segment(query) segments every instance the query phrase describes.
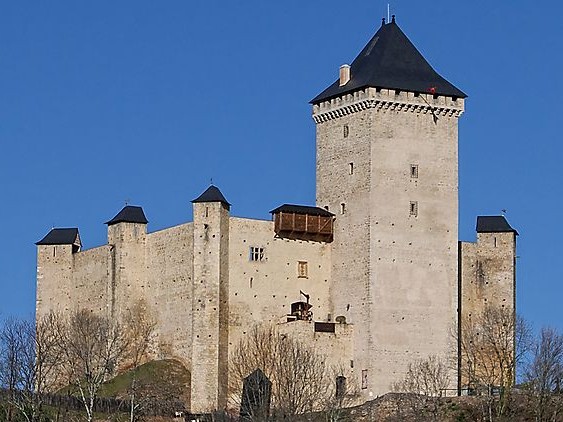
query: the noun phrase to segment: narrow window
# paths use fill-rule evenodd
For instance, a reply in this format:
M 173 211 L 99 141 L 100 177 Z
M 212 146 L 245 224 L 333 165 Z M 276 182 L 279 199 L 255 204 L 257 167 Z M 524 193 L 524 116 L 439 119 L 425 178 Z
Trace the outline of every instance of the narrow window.
M 249 286 L 252 290 L 253 284 L 253 277 L 251 277 L 249 281 Z
M 298 278 L 308 278 L 308 262 L 306 261 L 298 261 Z
M 497 245 L 497 239 L 498 238 L 494 237 L 494 246 L 496 249 Z
M 343 137 L 346 138 L 349 136 L 349 127 L 347 124 L 343 126 Z
M 208 207 L 205 207 L 205 217 L 208 218 Z
M 413 216 L 417 216 L 418 214 L 418 202 L 414 201 L 411 201 L 410 204 L 410 215 Z
M 341 214 L 344 214 L 346 210 L 346 206 L 345 203 L 341 203 Z
M 265 256 L 264 252 L 264 248 L 260 247 L 250 247 L 249 258 L 250 261 L 254 261 L 258 262 L 263 261 Z
M 362 373 L 361 381 L 362 385 L 361 389 L 367 389 L 368 387 L 368 370 L 363 368 Z
M 418 178 L 418 165 L 416 164 L 411 164 L 410 167 L 410 177 L 413 178 Z
M 349 163 L 349 174 L 352 175 L 353 175 L 354 171 L 354 163 Z

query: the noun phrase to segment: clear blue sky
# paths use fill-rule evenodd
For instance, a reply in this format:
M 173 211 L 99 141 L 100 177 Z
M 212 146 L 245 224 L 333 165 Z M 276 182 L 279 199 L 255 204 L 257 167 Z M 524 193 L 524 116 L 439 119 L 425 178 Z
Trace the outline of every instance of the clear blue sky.
M 0 314 L 31 315 L 35 306 L 35 243 L 53 227 L 78 226 L 86 249 L 106 242 L 106 229 L 103 224 L 120 210 L 125 200 L 144 207 L 151 231 L 191 220 L 191 201 L 207 187 L 211 178 L 232 204 L 233 215 L 269 219 L 269 210 L 284 202 L 314 204 L 314 128 L 308 101 L 336 79 L 339 64 L 351 61 L 380 25 L 388 1 L 287 0 L 282 2 L 259 0 L 233 1 L 144 0 L 83 2 L 64 0 L 44 2 L 5 1 L 0 3 L 0 220 L 3 226 L 0 248 Z M 518 252 L 518 309 L 535 326 L 550 324 L 562 329 L 561 299 L 563 295 L 561 258 L 562 154 L 560 109 L 563 27 L 560 23 L 563 8 L 558 1 L 466 2 L 410 0 L 390 2 L 398 23 L 437 71 L 469 95 L 460 125 L 460 239 L 473 241 L 476 215 L 498 214 L 505 208 L 510 222 L 520 232 Z

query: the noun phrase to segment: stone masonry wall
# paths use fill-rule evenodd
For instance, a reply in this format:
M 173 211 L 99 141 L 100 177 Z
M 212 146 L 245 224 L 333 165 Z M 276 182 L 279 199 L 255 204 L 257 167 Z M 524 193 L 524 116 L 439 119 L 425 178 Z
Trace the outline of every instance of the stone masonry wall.
M 75 291 L 73 284 L 73 268 L 74 258 L 71 245 L 40 245 L 37 249 L 37 271 L 36 316 L 40 317 L 47 314 L 51 311 L 66 311 L 74 307 L 73 302 Z
M 110 272 L 111 292 L 111 317 L 119 319 L 126 318 L 132 306 L 137 302 L 146 298 L 147 275 L 146 254 L 146 224 L 123 222 L 108 226 L 108 243 L 111 247 L 112 257 Z
M 355 351 L 358 368 L 364 371 L 365 398 L 389 391 L 391 383 L 401 378 L 409 362 L 435 353 L 446 360 L 451 347 L 448 333 L 456 321 L 457 293 L 457 120 L 463 109 L 463 101 L 429 95 L 368 88 L 314 106 L 313 116 L 317 124 L 317 205 L 327 207 L 337 214 L 334 246 L 332 252 L 333 292 L 348 292 L 339 297 L 333 293 L 333 313 L 346 315 L 356 326 Z
M 461 242 L 462 268 L 461 280 L 462 290 L 461 294 L 462 302 L 462 316 L 467 317 L 482 311 L 485 306 L 493 306 L 515 310 L 515 233 L 478 233 L 477 243 L 467 242 Z
M 226 392 L 227 376 L 225 366 L 228 339 L 227 322 L 224 318 L 226 314 L 224 307 L 228 307 L 228 300 L 225 296 L 229 281 L 228 264 L 226 255 L 229 243 L 229 213 L 227 207 L 218 201 L 211 203 L 194 203 L 194 220 L 193 241 L 194 249 L 193 268 L 192 359 L 191 410 L 195 413 L 208 412 L 226 407 Z
M 147 234 L 147 244 L 146 257 L 148 275 L 147 286 L 147 300 L 158 326 L 157 358 L 173 357 L 180 360 L 189 368 L 191 363 L 192 327 L 191 319 L 192 311 L 193 251 L 193 223 L 188 223 Z
M 111 307 L 111 284 L 109 281 L 109 272 L 111 255 L 110 247 L 106 245 L 73 254 L 74 261 L 72 282 L 74 291 L 71 296 L 72 298 L 71 302 L 65 307 L 71 310 L 80 309 L 89 309 L 104 315 L 108 315 Z
M 330 256 L 331 244 L 320 242 L 275 238 L 272 221 L 265 221 L 231 217 L 230 221 L 229 264 L 230 277 L 229 300 L 229 345 L 236 345 L 254 324 L 284 322 L 291 310 L 291 303 L 305 300 L 300 291 L 310 295 L 310 302 L 313 306 L 313 319 L 327 322 L 330 312 L 329 300 L 330 272 Z M 263 248 L 264 254 L 263 259 L 255 261 L 250 259 L 250 251 L 252 247 Z M 307 263 L 307 277 L 299 277 L 298 266 L 299 261 Z M 329 316 L 334 321 L 335 315 Z

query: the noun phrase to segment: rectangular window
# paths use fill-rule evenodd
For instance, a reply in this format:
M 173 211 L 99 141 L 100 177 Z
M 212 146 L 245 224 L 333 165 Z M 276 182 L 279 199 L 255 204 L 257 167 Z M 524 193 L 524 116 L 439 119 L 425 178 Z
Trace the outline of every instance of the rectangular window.
M 361 389 L 367 389 L 368 387 L 368 370 L 363 368 L 362 373 L 361 381 L 362 385 Z
M 335 323 L 325 322 L 315 322 L 314 325 L 314 331 L 316 332 L 335 333 Z
M 417 216 L 418 214 L 418 203 L 415 201 L 411 201 L 410 204 L 410 215 L 413 216 Z
M 250 251 L 249 256 L 250 261 L 263 261 L 265 257 L 264 251 L 264 247 L 250 247 Z
M 349 174 L 352 175 L 353 175 L 354 171 L 354 163 L 349 163 Z
M 345 203 L 341 203 L 341 211 L 340 209 L 341 213 L 340 211 L 341 214 L 345 214 L 346 210 L 346 205 Z
M 410 177 L 413 178 L 418 178 L 418 165 L 416 164 L 411 164 L 410 167 Z
M 349 127 L 347 124 L 343 126 L 343 137 L 346 138 L 349 136 Z
M 298 278 L 308 278 L 308 262 L 304 261 L 298 261 L 298 267 L 297 265 L 298 273 Z

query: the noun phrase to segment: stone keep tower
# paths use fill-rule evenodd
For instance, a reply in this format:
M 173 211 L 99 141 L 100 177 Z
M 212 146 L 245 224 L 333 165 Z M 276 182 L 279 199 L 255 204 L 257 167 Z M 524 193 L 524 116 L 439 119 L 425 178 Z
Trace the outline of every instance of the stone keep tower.
M 393 382 L 402 377 L 409 362 L 432 355 L 444 357 L 451 352 L 450 332 L 457 320 L 458 170 L 458 120 L 464 109 L 465 94 L 436 73 L 398 26 L 394 17 L 391 23 L 383 24 L 352 64 L 341 66 L 339 79 L 312 100 L 317 142 L 317 204 L 336 214 L 332 261 L 332 278 L 331 303 L 333 315 L 344 317 L 356 326 L 353 367 L 361 376 L 361 387 L 366 397 L 387 392 Z M 452 374 L 452 389 L 456 377 Z

